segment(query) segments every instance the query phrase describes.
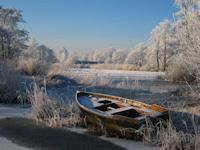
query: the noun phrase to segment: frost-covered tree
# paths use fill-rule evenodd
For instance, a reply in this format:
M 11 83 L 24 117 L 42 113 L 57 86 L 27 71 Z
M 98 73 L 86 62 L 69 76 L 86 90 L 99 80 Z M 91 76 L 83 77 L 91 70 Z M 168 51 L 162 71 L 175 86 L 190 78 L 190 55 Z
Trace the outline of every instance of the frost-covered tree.
M 27 45 L 28 47 L 26 50 L 25 48 L 21 54 L 21 57 L 19 58 L 27 59 L 34 58 L 32 59 L 37 59 L 39 61 L 50 63 L 54 63 L 56 62 L 56 58 L 53 50 L 44 45 L 39 45 L 36 40 L 32 37 L 31 37 Z
M 176 18 L 174 25 L 175 32 L 174 39 L 175 43 L 173 47 L 175 51 L 172 57 L 170 66 L 170 70 L 169 72 L 170 78 L 175 78 L 175 80 L 184 80 L 188 77 L 185 76 L 191 76 L 191 74 L 193 79 L 195 75 L 200 74 L 199 72 L 200 68 L 200 0 L 175 0 L 175 4 L 179 9 L 179 10 L 176 14 Z
M 69 54 L 66 48 L 65 47 L 61 47 L 61 48 L 58 55 L 58 59 L 60 63 L 65 63 L 68 58 Z
M 135 50 L 133 49 L 131 49 L 127 56 L 127 57 L 124 62 L 126 64 L 134 64 L 135 62 Z
M 124 63 L 125 60 L 128 54 L 128 51 L 124 49 L 117 49 L 114 53 L 113 52 L 112 59 L 115 64 L 120 64 Z
M 175 43 L 174 42 L 174 36 L 175 32 L 173 27 L 173 23 L 167 19 L 164 20 L 164 21 L 160 23 L 160 25 L 155 27 L 152 31 L 151 33 L 150 44 L 150 48 L 148 54 L 150 59 L 149 60 L 150 63 L 156 65 L 157 70 L 160 70 L 162 65 L 162 70 L 163 68 L 164 72 L 169 64 L 169 61 L 173 54 L 173 47 Z
M 113 55 L 116 50 L 114 47 L 112 47 L 104 49 L 103 54 L 104 52 L 105 58 L 104 63 L 109 64 L 113 63 L 112 58 Z
M 93 51 L 84 53 L 85 54 L 80 54 L 78 58 L 81 61 L 93 61 L 101 63 L 106 62 L 106 63 L 110 63 L 113 61 L 111 61 L 113 53 L 117 50 L 113 47 L 109 47 L 111 48 L 97 49 Z
M 44 45 L 40 45 L 38 48 L 38 56 L 41 61 L 44 61 L 50 63 L 55 63 L 56 61 L 56 59 L 55 54 L 53 50 Z
M 135 48 L 131 50 L 126 59 L 124 63 L 131 64 L 133 64 L 141 67 L 142 65 L 146 64 L 146 60 L 147 46 L 143 43 L 139 43 L 139 44 L 135 46 Z
M 185 60 L 185 66 L 187 66 L 187 68 L 193 68 L 192 70 L 194 69 L 194 65 L 197 71 L 200 67 L 199 68 L 200 56 L 200 1 L 198 0 L 176 0 L 175 2 L 176 6 L 180 9 L 180 11 L 176 13 L 176 14 L 178 18 L 175 24 L 176 26 L 176 37 L 178 42 L 177 43 L 177 48 L 179 52 L 176 57 L 183 57 L 181 58 Z
M 23 57 L 28 58 L 26 59 L 31 58 L 37 58 L 38 54 L 38 49 L 39 45 L 36 40 L 32 37 L 31 37 L 28 42 L 27 46 L 28 46 L 26 50 L 25 48 L 22 52 Z
M 25 22 L 22 17 L 22 10 L 18 10 L 14 8 L 5 8 L 1 7 L 0 10 L 0 56 L 4 58 L 11 58 L 23 49 L 26 48 L 25 42 L 28 40 L 28 32 L 24 29 L 19 29 L 18 25 L 20 24 L 18 23 L 25 23 Z
M 141 68 L 141 66 L 146 64 L 146 60 L 147 46 L 143 43 L 138 43 L 140 44 L 136 45 L 135 49 L 134 47 L 136 54 L 136 56 L 135 61 L 136 59 L 135 63 L 136 61 L 136 65 L 140 66 Z
M 88 57 L 89 53 L 89 52 L 82 54 L 81 54 L 78 56 L 78 60 L 81 61 L 88 61 Z
M 53 50 L 49 48 L 44 45 L 39 45 L 35 39 L 33 38 L 31 38 L 28 43 L 28 48 L 23 50 L 23 51 L 19 57 L 18 62 L 18 69 L 21 70 L 21 71 L 31 75 L 40 74 L 46 74 L 48 70 L 51 65 L 51 64 L 56 62 L 56 58 Z
M 67 59 L 67 64 L 70 65 L 75 63 L 77 59 L 77 58 L 76 54 L 72 51 L 70 51 Z
M 177 15 L 178 19 L 176 22 L 177 32 L 178 38 L 179 36 L 179 41 L 180 49 L 184 52 L 188 51 L 192 52 L 197 52 L 199 49 L 199 44 L 200 46 L 199 40 L 200 34 L 199 36 L 200 30 L 200 13 L 199 4 L 200 4 L 199 0 L 187 0 L 189 1 L 183 0 L 176 0 L 176 2 L 175 3 L 180 10 L 176 15 Z
M 94 52 L 93 59 L 94 61 L 99 62 L 104 62 L 106 58 L 104 54 L 103 55 L 103 50 L 99 49 L 96 49 Z
M 163 68 L 164 72 L 165 71 L 168 65 L 168 61 L 171 56 L 172 52 L 170 52 L 174 49 L 172 48 L 173 44 L 173 40 L 172 40 L 174 36 L 174 30 L 172 28 L 172 22 L 167 19 L 164 20 L 164 21 L 160 23 L 160 45 L 162 50 L 161 53 L 161 58 L 162 56 L 161 60 Z
M 94 54 L 94 51 L 93 51 L 89 53 L 87 57 L 88 59 L 88 61 L 94 61 L 94 56 L 93 58 Z
M 157 26 L 152 30 L 150 40 L 150 47 L 149 51 L 150 50 L 148 54 L 149 58 L 148 60 L 149 64 L 151 64 L 153 66 L 155 65 L 158 71 L 159 69 L 160 71 L 160 55 L 161 51 L 160 44 L 160 34 L 159 36 L 160 31 L 160 27 L 158 26 Z
M 114 47 L 109 47 L 111 48 L 98 49 L 94 51 L 93 60 L 97 62 L 106 62 L 104 61 L 108 58 L 112 58 L 113 53 L 116 51 Z
M 111 57 L 107 57 L 104 63 L 107 64 L 112 64 L 113 62 Z

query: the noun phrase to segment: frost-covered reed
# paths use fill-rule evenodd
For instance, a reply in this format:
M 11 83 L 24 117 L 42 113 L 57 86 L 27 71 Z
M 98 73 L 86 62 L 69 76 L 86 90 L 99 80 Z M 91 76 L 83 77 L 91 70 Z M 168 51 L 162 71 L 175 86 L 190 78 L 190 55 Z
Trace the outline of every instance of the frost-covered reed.
M 47 63 L 36 58 L 22 58 L 18 61 L 18 65 L 17 69 L 24 73 L 28 74 L 29 75 L 44 75 L 48 72 L 49 66 Z
M 198 123 L 196 122 L 195 121 L 194 115 L 192 115 L 193 117 L 191 118 L 192 124 L 193 122 L 194 133 L 179 131 L 178 132 L 175 126 L 174 126 L 172 121 L 171 119 L 167 122 L 163 121 L 159 121 L 157 124 L 153 124 L 147 117 L 146 119 L 146 124 L 145 124 L 136 132 L 143 136 L 143 142 L 148 145 L 150 145 L 159 146 L 161 150 L 199 150 L 200 148 L 200 132 Z M 185 124 L 185 125 L 187 129 L 187 124 L 186 122 L 182 122 Z
M 44 121 L 49 126 L 65 126 L 65 125 L 69 126 L 74 125 L 72 126 L 79 124 L 80 122 L 79 110 L 75 102 L 69 100 L 65 101 L 63 100 L 50 95 L 47 91 L 45 87 L 38 87 L 36 83 L 33 83 L 33 84 L 30 90 L 27 87 L 27 91 L 28 99 L 30 102 L 32 106 L 34 118 L 35 118 L 36 122 Z

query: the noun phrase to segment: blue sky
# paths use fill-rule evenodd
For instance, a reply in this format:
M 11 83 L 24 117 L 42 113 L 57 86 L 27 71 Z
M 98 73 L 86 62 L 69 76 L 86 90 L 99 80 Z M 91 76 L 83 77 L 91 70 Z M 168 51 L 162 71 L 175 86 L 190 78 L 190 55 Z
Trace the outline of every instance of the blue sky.
M 125 48 L 127 49 L 132 48 L 139 42 L 147 43 L 152 29 L 162 21 L 167 18 L 173 20 L 173 13 L 175 13 L 179 10 L 174 6 L 174 0 L 0 0 L 0 4 L 5 8 L 12 7 L 19 9 L 24 10 L 23 15 L 24 20 L 28 23 L 22 25 L 29 31 L 31 37 L 35 38 L 39 44 L 43 44 L 57 51 L 63 46 L 70 51 L 74 51 L 78 53 L 93 50 L 99 48 L 104 48 L 113 46 L 117 48 Z

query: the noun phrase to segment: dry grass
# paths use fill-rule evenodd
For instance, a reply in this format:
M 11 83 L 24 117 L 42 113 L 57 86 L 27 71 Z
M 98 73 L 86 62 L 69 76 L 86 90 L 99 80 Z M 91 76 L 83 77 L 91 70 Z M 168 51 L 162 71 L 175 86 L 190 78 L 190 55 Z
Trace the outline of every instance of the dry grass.
M 47 75 L 48 76 L 52 76 L 56 74 L 61 74 L 62 72 L 62 70 L 63 66 L 59 63 L 54 63 L 56 64 L 52 64 L 49 69 Z
M 118 83 L 116 87 L 119 88 L 123 89 L 136 90 L 142 89 L 142 86 L 138 80 L 136 80 L 132 81 L 127 78 L 122 81 L 123 82 Z
M 111 85 L 111 83 L 112 81 L 106 77 L 98 77 L 98 73 L 97 75 L 93 76 L 95 75 L 83 76 L 85 77 L 79 77 L 75 75 L 71 78 L 77 82 L 77 83 L 82 84 L 87 86 L 91 86 L 95 87 L 96 86 L 100 86 L 102 87 Z
M 169 122 L 161 121 L 156 124 L 153 124 L 147 117 L 146 121 L 146 124 L 141 127 L 137 132 L 138 133 L 143 136 L 143 142 L 148 145 L 160 146 L 162 150 L 199 150 L 200 148 L 200 136 L 199 125 L 193 120 L 195 120 L 193 116 L 192 119 L 194 130 L 195 131 L 193 134 L 188 132 L 189 133 L 185 133 L 182 131 L 177 131 L 170 118 Z M 184 121 L 183 123 L 184 123 L 186 127 L 187 129 L 187 125 Z
M 27 87 L 27 92 L 28 98 L 32 106 L 34 117 L 37 122 L 41 121 L 45 121 L 48 126 L 59 126 L 68 125 L 66 126 L 72 125 L 76 125 L 80 123 L 80 119 L 79 110 L 77 106 L 74 102 L 67 100 L 67 102 L 65 102 L 62 99 L 51 96 L 47 92 L 46 88 L 44 87 L 41 88 L 36 85 L 36 83 L 33 83 L 30 91 Z
M 50 64 L 48 64 L 45 62 L 35 58 L 29 58 L 27 59 L 20 59 L 18 62 L 18 67 L 17 69 L 24 73 L 25 73 L 29 75 L 43 75 L 47 74 L 49 67 Z
M 21 81 L 22 77 L 21 76 L 14 68 L 7 65 L 3 63 L 0 63 L 0 102 L 7 102 L 5 103 L 17 102 L 18 92 L 19 89 L 20 91 Z
M 187 61 L 187 58 L 175 57 L 177 58 L 174 58 L 173 62 L 169 68 L 168 70 L 169 70 L 167 75 L 166 77 L 168 80 L 177 82 L 178 81 L 184 81 L 191 82 L 195 80 L 196 79 L 195 74 L 195 70 L 199 70 L 194 67 L 196 67 L 195 64 L 191 65 L 189 65 L 190 63 L 188 59 Z
M 167 74 L 166 78 L 171 81 L 177 82 L 180 81 L 184 81 L 191 82 L 195 80 L 195 76 L 196 75 L 192 74 L 183 68 L 178 68 L 178 66 L 176 70 L 172 70 Z

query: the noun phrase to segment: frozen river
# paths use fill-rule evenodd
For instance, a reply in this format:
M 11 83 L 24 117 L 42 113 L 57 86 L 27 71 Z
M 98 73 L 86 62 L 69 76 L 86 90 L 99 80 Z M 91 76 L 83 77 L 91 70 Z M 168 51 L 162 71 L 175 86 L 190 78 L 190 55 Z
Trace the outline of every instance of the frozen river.
M 131 71 L 117 70 L 113 70 L 95 69 L 82 69 L 74 68 L 70 68 L 63 71 L 70 73 L 69 74 L 72 76 L 82 77 L 83 76 L 100 77 L 104 77 L 110 79 L 117 79 L 121 80 L 125 79 L 134 80 L 157 80 L 159 76 L 163 76 L 166 74 L 163 72 L 156 72 L 138 71 Z

